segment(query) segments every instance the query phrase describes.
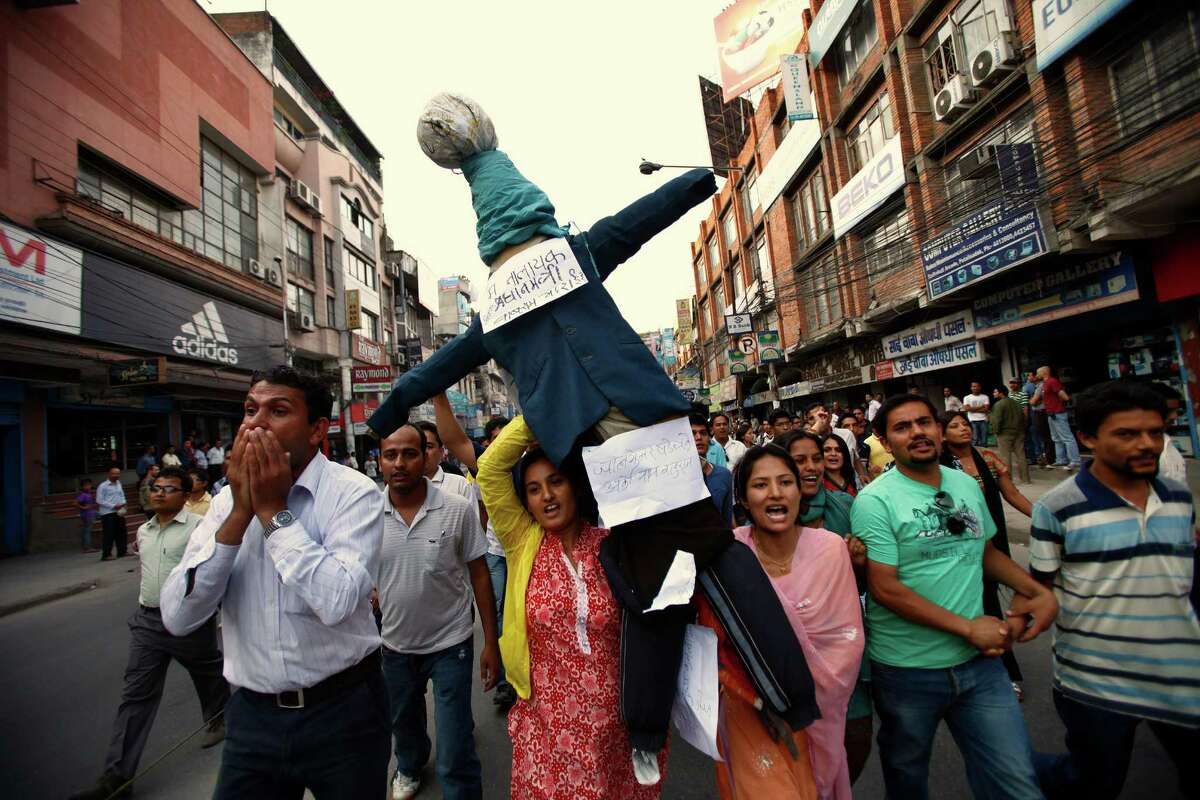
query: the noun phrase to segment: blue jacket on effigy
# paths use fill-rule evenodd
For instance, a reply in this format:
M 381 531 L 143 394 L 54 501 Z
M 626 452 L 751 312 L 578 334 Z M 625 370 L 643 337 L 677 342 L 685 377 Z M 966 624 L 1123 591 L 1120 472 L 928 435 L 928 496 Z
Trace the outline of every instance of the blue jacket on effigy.
M 638 335 L 624 319 L 602 283 L 614 269 L 637 253 L 640 247 L 716 191 L 715 179 L 709 170 L 692 170 L 674 179 L 614 215 L 598 221 L 588 232 L 565 237 L 588 277 L 587 285 L 485 334 L 477 316 L 469 328 L 400 379 L 367 425 L 382 439 L 406 421 L 411 408 L 450 387 L 475 368 L 493 358 L 514 376 L 524 416 L 547 455 L 559 465 L 579 437 L 615 406 L 640 426 L 650 425 L 688 410 L 689 406 Z

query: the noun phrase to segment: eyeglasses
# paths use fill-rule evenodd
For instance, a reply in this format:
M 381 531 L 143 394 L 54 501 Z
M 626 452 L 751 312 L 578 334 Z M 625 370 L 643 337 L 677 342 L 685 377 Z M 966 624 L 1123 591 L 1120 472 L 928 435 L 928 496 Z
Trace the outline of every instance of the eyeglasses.
M 939 509 L 947 513 L 946 527 L 952 535 L 961 535 L 967 530 L 967 522 L 961 510 L 957 508 L 955 500 L 945 491 L 939 491 L 934 495 L 934 500 Z
M 175 493 L 182 492 L 181 488 L 173 486 L 161 485 L 156 484 L 149 487 L 149 493 L 160 493 L 169 495 Z

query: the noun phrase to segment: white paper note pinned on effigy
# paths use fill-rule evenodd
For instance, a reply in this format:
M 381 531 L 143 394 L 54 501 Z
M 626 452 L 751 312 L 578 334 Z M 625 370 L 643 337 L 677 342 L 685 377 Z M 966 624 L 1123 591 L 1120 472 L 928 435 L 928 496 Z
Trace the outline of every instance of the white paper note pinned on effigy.
M 496 329 L 587 284 L 586 274 L 565 238 L 551 238 L 518 253 L 489 276 L 480 316 L 482 330 L 486 333 Z
M 690 603 L 695 589 L 696 569 L 694 555 L 689 552 L 677 550 L 659 591 L 649 608 L 643 610 L 643 614 L 660 610 L 672 605 L 682 605 Z
M 718 663 L 718 642 L 716 633 L 711 629 L 697 625 L 687 625 L 682 658 L 678 676 L 677 691 L 672 713 L 672 722 L 684 740 L 703 753 L 717 761 L 723 760 L 717 748 L 717 734 L 719 710 Z
M 583 448 L 583 458 L 589 480 L 602 517 L 607 525 L 614 526 L 655 515 L 710 497 L 703 478 L 688 419 L 680 418 L 617 435 L 599 446 Z

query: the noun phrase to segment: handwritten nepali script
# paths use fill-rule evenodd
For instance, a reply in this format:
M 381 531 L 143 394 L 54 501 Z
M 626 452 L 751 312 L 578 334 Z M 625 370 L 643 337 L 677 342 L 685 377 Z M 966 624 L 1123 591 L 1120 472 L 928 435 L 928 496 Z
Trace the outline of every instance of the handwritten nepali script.
M 678 675 L 677 693 L 672 711 L 672 722 L 684 740 L 714 760 L 721 761 L 716 742 L 719 710 L 718 663 L 718 643 L 716 633 L 711 629 L 697 625 L 688 625 L 685 632 L 683 655 Z
M 583 457 L 588 477 L 605 524 L 609 527 L 645 518 L 689 504 L 710 496 L 704 482 L 688 419 L 682 418 L 617 435 L 598 447 L 583 447 Z
M 586 275 L 565 238 L 552 238 L 519 253 L 490 275 L 488 279 L 486 295 L 480 317 L 483 332 L 490 332 L 585 285 L 587 281 Z

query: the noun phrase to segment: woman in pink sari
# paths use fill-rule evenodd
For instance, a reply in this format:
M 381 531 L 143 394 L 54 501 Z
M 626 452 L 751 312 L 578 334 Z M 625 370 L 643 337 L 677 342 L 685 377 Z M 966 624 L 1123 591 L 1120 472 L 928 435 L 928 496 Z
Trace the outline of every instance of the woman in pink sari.
M 805 528 L 800 524 L 801 498 L 799 473 L 793 460 L 779 447 L 769 445 L 750 449 L 739 464 L 735 491 L 746 507 L 752 524 L 735 530 L 735 536 L 753 549 L 779 596 L 806 657 L 813 676 L 821 719 L 783 743 L 770 737 L 765 726 L 744 724 L 755 708 L 753 688 L 723 640 L 720 657 L 721 709 L 718 745 L 725 762 L 718 764 L 718 784 L 723 798 L 814 797 L 835 800 L 852 800 L 844 741 L 847 705 L 857 680 L 864 647 L 863 624 L 859 598 L 846 544 L 840 536 L 820 528 Z M 702 609 L 702 622 L 711 617 Z

